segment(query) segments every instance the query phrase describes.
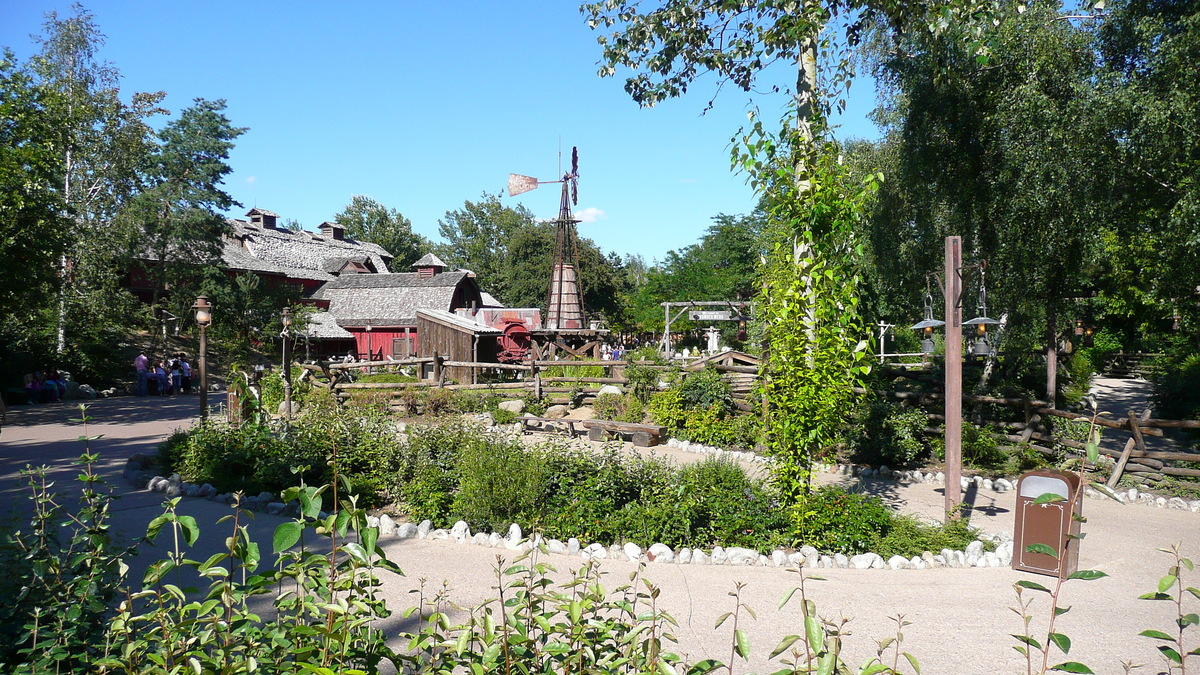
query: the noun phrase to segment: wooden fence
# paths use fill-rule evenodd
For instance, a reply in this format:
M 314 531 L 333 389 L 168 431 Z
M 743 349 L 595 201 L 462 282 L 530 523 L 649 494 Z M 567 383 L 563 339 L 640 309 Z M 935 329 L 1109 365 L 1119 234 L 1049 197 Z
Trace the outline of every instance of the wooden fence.
M 368 392 L 386 395 L 391 393 L 389 404 L 394 408 L 411 408 L 412 402 L 407 393 L 411 390 L 446 390 L 513 391 L 514 395 L 526 394 L 555 403 L 569 403 L 576 396 L 585 403 L 594 399 L 599 387 L 607 384 L 628 385 L 623 369 L 631 365 L 667 372 L 674 367 L 645 361 L 607 360 L 578 361 L 532 360 L 517 364 L 453 361 L 435 355 L 431 357 L 366 362 L 302 364 L 315 386 L 329 388 L 340 402 Z M 753 389 L 757 371 L 755 367 L 714 365 L 731 382 L 735 405 L 744 410 L 750 410 L 748 399 Z M 520 379 L 477 384 L 457 384 L 448 382 L 445 376 L 446 368 L 464 368 L 478 371 L 514 374 Z M 354 382 L 349 373 L 363 374 L 393 371 L 404 367 L 415 368 L 418 381 L 398 383 L 376 382 Z M 546 375 L 555 369 L 596 367 L 603 368 L 604 376 Z
M 1116 461 L 1108 486 L 1114 487 L 1123 475 L 1140 484 L 1155 483 L 1166 477 L 1200 479 L 1200 468 L 1176 464 L 1200 463 L 1200 453 L 1159 451 L 1149 450 L 1145 442 L 1146 437 L 1162 437 L 1164 429 L 1200 429 L 1200 420 L 1152 419 L 1148 408 L 1139 415 L 1130 410 L 1126 417 L 1115 419 L 1110 416 L 1098 416 L 1094 422 L 1108 433 L 1116 432 L 1130 435 L 1121 451 L 1101 447 L 1098 451 Z M 1085 450 L 1085 443 L 1061 436 L 1055 437 L 1043 422 L 1047 418 L 1090 421 L 1091 416 L 1050 407 L 1047 402 L 1033 399 L 964 395 L 964 403 L 1002 405 L 1020 410 L 1023 422 L 988 419 L 979 414 L 966 416 L 975 424 L 996 429 L 991 435 L 1010 447 L 1027 446 L 1046 454 L 1058 454 L 1049 446 L 1058 445 L 1075 454 L 1082 454 Z M 938 405 L 945 398 L 939 393 L 878 391 L 873 393 L 878 396 L 928 407 Z M 944 423 L 944 415 L 926 413 L 931 422 Z M 942 427 L 935 426 L 926 428 L 926 434 L 944 434 Z
M 505 364 L 450 361 L 436 356 L 385 361 L 307 365 L 302 366 L 314 375 L 313 384 L 331 389 L 340 402 L 366 392 L 388 395 L 392 408 L 408 408 L 413 402 L 406 392 L 415 389 L 474 390 L 512 391 L 515 396 L 527 394 L 556 403 L 568 403 L 577 395 L 585 403 L 593 400 L 600 385 L 627 385 L 623 369 L 635 363 L 623 360 L 565 361 L 533 360 L 516 364 Z M 1148 450 L 1145 437 L 1163 437 L 1163 429 L 1200 429 L 1200 421 L 1155 419 L 1147 409 L 1139 415 L 1130 410 L 1124 418 L 1099 417 L 1094 421 L 1107 432 L 1129 435 L 1121 451 L 1101 447 L 1100 452 L 1116 461 L 1110 484 L 1113 488 L 1124 474 L 1139 484 L 1155 483 L 1166 477 L 1200 479 L 1200 453 Z M 1090 416 L 1050 407 L 1047 402 L 1034 399 L 963 395 L 964 403 L 980 406 L 988 404 L 1012 407 L 1021 421 L 987 419 L 980 413 L 967 415 L 968 421 L 996 430 L 991 434 L 1006 447 L 1026 446 L 1045 454 L 1057 454 L 1056 445 L 1076 454 L 1084 453 L 1085 443 L 1053 434 L 1044 421 L 1050 418 L 1090 421 Z M 752 410 L 751 398 L 757 385 L 758 369 L 754 366 L 737 366 L 712 364 L 732 385 L 735 406 L 744 411 Z M 448 384 L 444 375 L 447 366 L 485 371 L 514 373 L 520 379 L 481 384 Z M 389 370 L 402 367 L 416 367 L 420 381 L 403 383 L 353 382 L 344 373 Z M 940 393 L 882 391 L 874 392 L 858 389 L 858 393 L 869 393 L 929 409 L 939 407 L 945 397 Z M 582 377 L 545 375 L 548 369 L 567 367 L 602 367 L 605 376 Z M 944 415 L 927 411 L 927 418 L 936 425 L 926 428 L 928 434 L 943 434 Z M 638 361 L 637 365 L 665 372 L 673 367 Z M 897 372 L 908 378 L 936 384 L 919 373 Z M 1179 466 L 1193 462 L 1197 466 Z

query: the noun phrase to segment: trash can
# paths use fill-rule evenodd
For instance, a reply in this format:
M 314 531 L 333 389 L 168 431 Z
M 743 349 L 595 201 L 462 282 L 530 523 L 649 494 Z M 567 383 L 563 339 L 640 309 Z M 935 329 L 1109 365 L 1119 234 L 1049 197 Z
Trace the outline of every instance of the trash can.
M 1047 469 L 1028 472 L 1018 480 L 1012 563 L 1013 570 L 1029 572 L 1064 578 L 1077 570 L 1080 540 L 1067 537 L 1080 535 L 1080 520 L 1072 516 L 1082 516 L 1082 499 L 1077 498 L 1081 485 L 1079 475 L 1070 472 Z M 1045 544 L 1055 551 L 1058 557 L 1025 550 L 1028 546 L 1036 543 Z M 1046 492 L 1062 496 L 1064 500 L 1035 504 L 1037 498 Z

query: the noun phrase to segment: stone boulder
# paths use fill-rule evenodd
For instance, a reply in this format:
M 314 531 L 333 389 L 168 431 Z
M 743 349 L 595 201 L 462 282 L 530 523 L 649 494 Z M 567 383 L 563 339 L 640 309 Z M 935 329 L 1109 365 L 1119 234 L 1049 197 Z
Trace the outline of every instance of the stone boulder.
M 503 401 L 498 404 L 498 408 L 501 410 L 505 410 L 515 414 L 519 414 L 525 411 L 525 402 L 522 400 L 506 400 L 508 401 Z
M 609 395 L 610 394 L 619 396 L 624 394 L 619 387 L 609 384 L 601 387 L 597 392 L 597 396 Z
M 567 405 L 553 405 L 545 410 L 544 417 L 552 419 L 560 419 L 564 418 L 569 414 L 570 410 Z

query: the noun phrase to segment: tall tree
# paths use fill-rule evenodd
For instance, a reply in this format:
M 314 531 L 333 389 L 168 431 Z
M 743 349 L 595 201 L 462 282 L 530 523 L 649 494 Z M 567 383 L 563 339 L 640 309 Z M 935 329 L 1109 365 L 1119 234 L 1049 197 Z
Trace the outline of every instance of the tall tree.
M 391 265 L 393 271 L 405 271 L 424 254 L 430 252 L 431 244 L 426 238 L 413 232 L 411 221 L 395 209 L 390 209 L 377 201 L 365 195 L 353 195 L 350 202 L 334 219 L 345 227 L 347 233 L 354 239 L 377 244 L 394 256 Z
M 499 195 L 491 195 L 485 192 L 477 202 L 465 201 L 463 208 L 447 212 L 439 222 L 439 234 L 447 243 L 435 246 L 435 252 L 451 266 L 468 269 L 476 273 L 482 288 L 503 300 L 506 296 L 504 264 L 512 237 L 519 229 L 534 224 L 536 220 L 531 212 L 523 206 L 510 207 L 502 204 Z
M 58 187 L 61 170 L 60 158 L 55 148 L 53 123 L 46 111 L 46 93 L 37 88 L 31 78 L 17 69 L 13 53 L 6 50 L 0 61 L 0 316 L 13 325 L 0 327 L 9 338 L 30 335 L 30 321 L 39 317 L 29 309 L 41 306 L 47 297 L 55 297 L 59 278 L 55 262 L 66 248 L 67 228 Z
M 107 323 L 92 314 L 92 307 L 128 305 L 131 298 L 119 292 L 119 281 L 127 266 L 128 241 L 136 233 L 114 231 L 114 215 L 140 186 L 140 170 L 152 147 L 152 131 L 145 120 L 164 111 L 158 105 L 165 94 L 135 94 L 127 106 L 118 97 L 119 72 L 111 64 L 98 60 L 98 51 L 106 42 L 91 13 L 75 3 L 72 16 L 61 18 L 54 12 L 47 13 L 43 35 L 36 38 L 42 47 L 29 64 L 41 88 L 53 93 L 46 113 L 56 121 L 54 137 L 62 168 L 58 187 L 64 208 L 74 224 L 70 245 L 58 259 L 59 274 L 63 281 L 59 296 L 55 349 L 61 354 L 68 346 L 67 326 L 79 331 Z
M 183 315 L 192 299 L 179 293 L 179 289 L 194 287 L 198 280 L 198 268 L 215 264 L 221 259 L 222 235 L 228 234 L 229 226 L 221 211 L 240 205 L 222 189 L 222 179 L 233 170 L 226 163 L 235 140 L 246 129 L 234 127 L 224 114 L 225 102 L 197 99 L 193 105 L 182 112 L 179 118 L 168 123 L 159 135 L 160 143 L 153 153 L 147 188 L 136 196 L 122 213 L 122 218 L 141 228 L 140 242 L 146 274 L 156 282 L 152 306 L 159 307 L 159 301 L 170 289 L 174 294 L 175 315 Z

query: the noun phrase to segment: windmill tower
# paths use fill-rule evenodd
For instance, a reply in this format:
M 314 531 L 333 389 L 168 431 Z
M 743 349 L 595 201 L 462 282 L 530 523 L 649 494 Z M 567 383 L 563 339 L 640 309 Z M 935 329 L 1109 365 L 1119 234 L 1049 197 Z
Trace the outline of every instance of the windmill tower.
M 548 289 L 547 315 L 545 323 L 547 329 L 582 329 L 586 327 L 582 291 L 578 275 L 579 263 L 578 240 L 576 224 L 580 222 L 573 217 L 572 206 L 577 204 L 578 159 L 577 148 L 572 147 L 571 168 L 560 180 L 542 181 L 532 177 L 515 174 L 509 175 L 508 190 L 510 197 L 535 189 L 541 184 L 562 183 L 559 215 L 556 221 L 555 248 Z

